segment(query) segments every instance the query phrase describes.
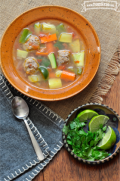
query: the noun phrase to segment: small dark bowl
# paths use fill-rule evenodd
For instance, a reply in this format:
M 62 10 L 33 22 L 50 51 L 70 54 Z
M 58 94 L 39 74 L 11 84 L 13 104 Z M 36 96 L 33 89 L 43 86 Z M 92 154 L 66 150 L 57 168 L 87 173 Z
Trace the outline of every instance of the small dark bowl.
M 109 156 L 102 160 L 92 161 L 88 161 L 79 157 L 73 153 L 71 148 L 70 147 L 67 143 L 65 134 L 63 132 L 63 139 L 64 145 L 68 152 L 76 159 L 83 162 L 83 163 L 92 164 L 97 164 L 104 163 L 114 158 L 117 154 L 118 153 L 120 152 L 120 118 L 118 114 L 111 108 L 110 108 L 107 106 L 102 104 L 94 103 L 87 103 L 87 104 L 80 106 L 76 108 L 70 113 L 65 121 L 65 125 L 68 125 L 70 121 L 71 121 L 76 117 L 78 113 L 86 109 L 89 109 L 94 110 L 100 114 L 106 114 L 110 117 L 110 121 L 108 123 L 114 130 L 116 134 L 117 138 L 116 142 L 114 146 L 108 150 L 106 151 L 110 153 L 110 156 Z

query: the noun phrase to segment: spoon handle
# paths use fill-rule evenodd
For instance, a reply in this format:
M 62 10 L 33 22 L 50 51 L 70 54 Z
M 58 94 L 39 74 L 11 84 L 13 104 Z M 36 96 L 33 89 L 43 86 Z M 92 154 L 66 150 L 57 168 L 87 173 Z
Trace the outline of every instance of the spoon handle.
M 30 137 L 35 151 L 37 156 L 40 161 L 42 161 L 44 158 L 43 154 L 34 136 L 28 124 L 26 119 L 24 119 L 24 122 L 26 126 Z

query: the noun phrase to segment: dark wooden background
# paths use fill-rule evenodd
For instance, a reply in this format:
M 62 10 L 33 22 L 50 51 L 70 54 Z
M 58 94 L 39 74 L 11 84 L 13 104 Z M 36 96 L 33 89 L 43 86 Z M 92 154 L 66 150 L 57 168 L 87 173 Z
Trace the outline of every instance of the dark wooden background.
M 34 180 L 35 181 L 120 181 L 120 154 L 119 154 L 112 160 L 104 164 L 91 166 L 92 165 L 89 165 L 79 162 L 72 157 L 65 149 L 66 148 L 62 148 L 61 150 L 47 166 Z M 116 79 L 111 89 L 111 90 L 104 99 L 103 103 L 107 105 L 112 108 L 120 115 L 120 74 L 119 74 Z

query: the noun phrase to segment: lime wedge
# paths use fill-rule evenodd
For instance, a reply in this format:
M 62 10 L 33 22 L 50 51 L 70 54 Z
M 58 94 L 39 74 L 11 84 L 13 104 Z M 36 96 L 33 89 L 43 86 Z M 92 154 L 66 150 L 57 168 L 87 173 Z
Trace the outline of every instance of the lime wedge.
M 116 140 L 116 135 L 113 129 L 109 126 L 108 127 L 106 133 L 102 140 L 101 140 L 97 146 L 101 149 L 102 149 L 106 150 L 110 148 L 115 144 Z
M 107 123 L 107 122 L 109 119 L 109 117 L 104 115 L 100 115 L 93 117 L 89 123 L 89 130 L 92 132 L 94 132 L 101 128 L 101 126 L 102 126 Z
M 87 109 L 83 111 L 78 114 L 77 117 L 79 118 L 80 122 L 83 122 L 88 120 L 89 119 L 93 118 L 93 117 L 98 115 L 98 113 L 92 110 L 88 109 Z

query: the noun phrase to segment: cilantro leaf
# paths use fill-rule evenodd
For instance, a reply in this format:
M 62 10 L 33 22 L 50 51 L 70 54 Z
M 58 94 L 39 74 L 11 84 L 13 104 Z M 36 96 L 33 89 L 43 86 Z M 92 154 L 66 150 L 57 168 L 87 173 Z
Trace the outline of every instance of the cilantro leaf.
M 107 127 L 108 126 L 105 126 L 101 129 L 104 131 L 106 131 Z
M 63 129 L 62 130 L 65 134 L 66 136 L 69 130 L 68 126 L 64 125 Z
M 79 131 L 79 135 L 86 135 L 87 133 L 82 129 L 80 130 Z
M 70 145 L 72 145 L 72 141 L 68 140 L 67 139 L 67 143 Z
M 71 136 L 68 132 L 67 139 L 71 139 Z
M 42 59 L 41 65 L 46 66 L 44 67 L 49 67 L 51 63 L 50 62 L 48 58 L 44 57 Z
M 95 158 L 91 157 L 88 159 L 86 160 L 90 161 L 95 161 Z
M 62 50 L 64 47 L 62 43 L 62 42 L 57 41 L 54 45 L 54 47 L 56 47 L 60 50 Z
M 71 122 L 70 124 L 70 128 L 73 129 L 77 128 L 76 127 L 76 123 L 75 122 Z
M 91 140 L 90 143 L 91 148 L 94 144 L 94 140 Z

